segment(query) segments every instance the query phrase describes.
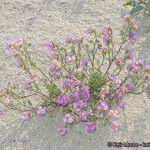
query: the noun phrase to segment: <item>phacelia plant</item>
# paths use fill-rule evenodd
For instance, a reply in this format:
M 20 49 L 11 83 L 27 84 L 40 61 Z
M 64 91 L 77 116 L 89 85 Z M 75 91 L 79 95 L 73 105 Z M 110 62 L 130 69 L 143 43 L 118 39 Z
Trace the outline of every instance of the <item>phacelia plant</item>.
M 51 41 L 46 42 L 46 47 L 49 53 L 49 59 L 50 65 L 46 67 L 50 70 L 48 71 L 44 70 L 39 67 L 38 63 L 35 62 L 30 55 L 30 51 L 28 51 L 28 47 L 25 43 L 22 38 L 18 38 L 15 42 L 7 42 L 7 47 L 12 53 L 16 61 L 16 64 L 19 69 L 23 69 L 26 73 L 28 77 L 21 85 L 12 81 L 1 85 L 0 96 L 0 102 L 4 107 L 0 111 L 2 116 L 7 109 L 12 109 L 21 112 L 23 121 L 28 122 L 34 115 L 43 116 L 47 113 L 53 114 L 51 113 L 57 106 L 64 114 L 64 118 L 62 119 L 63 125 L 58 127 L 58 131 L 61 135 L 65 135 L 68 131 L 70 126 L 72 126 L 77 123 L 82 123 L 85 131 L 89 133 L 96 131 L 97 124 L 102 123 L 107 126 L 116 131 L 120 128 L 119 118 L 120 114 L 126 106 L 125 98 L 130 94 L 140 94 L 144 92 L 146 93 L 148 98 L 150 98 L 150 65 L 146 65 L 143 59 L 136 58 L 130 45 L 137 41 L 136 30 L 137 26 L 135 21 L 129 16 L 124 16 L 125 24 L 123 29 L 121 32 L 121 44 L 114 42 L 113 31 L 109 25 L 104 25 L 102 31 L 97 30 L 92 27 L 88 28 L 86 37 L 67 35 L 64 43 L 61 44 Z

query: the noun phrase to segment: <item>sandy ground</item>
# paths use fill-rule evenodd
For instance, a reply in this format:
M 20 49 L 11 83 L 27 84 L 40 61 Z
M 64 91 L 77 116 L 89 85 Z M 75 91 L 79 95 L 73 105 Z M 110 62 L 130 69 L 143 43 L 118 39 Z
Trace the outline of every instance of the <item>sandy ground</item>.
M 65 35 L 69 33 L 83 33 L 87 27 L 91 25 L 100 27 L 107 22 L 112 26 L 115 32 L 115 38 L 118 39 L 119 31 L 122 25 L 121 17 L 128 11 L 122 6 L 125 0 L 10 0 L 0 0 L 0 78 L 0 82 L 4 82 L 11 79 L 22 81 L 21 78 L 24 77 L 24 73 L 19 71 L 14 66 L 14 62 L 4 49 L 4 45 L 3 44 L 6 39 L 14 39 L 19 35 L 23 35 L 26 41 L 31 44 L 31 50 L 35 58 L 37 58 L 44 63 L 46 56 L 44 45 L 45 39 L 62 40 Z M 28 124 L 21 124 L 20 115 L 9 112 L 7 114 L 4 118 L 0 118 L 0 150 L 75 150 L 105 150 L 110 149 L 106 146 L 108 141 L 121 142 L 136 142 L 140 143 L 145 142 L 150 142 L 150 109 L 149 111 L 150 104 L 143 94 L 142 96 L 131 96 L 126 99 L 127 105 L 123 119 L 123 124 L 121 130 L 118 132 L 113 132 L 100 125 L 96 133 L 87 135 L 83 132 L 81 126 L 75 126 L 66 137 L 60 137 L 56 131 L 61 119 L 62 114 L 57 111 L 54 114 L 55 117 L 51 118 L 48 114 L 45 118 L 35 118 Z M 150 35 L 143 32 L 145 27 L 149 25 L 150 18 L 145 16 L 139 22 L 138 42 L 135 49 L 139 55 L 145 58 L 147 62 L 150 62 Z M 142 147 L 136 149 L 142 150 Z M 129 148 L 120 148 L 124 150 Z

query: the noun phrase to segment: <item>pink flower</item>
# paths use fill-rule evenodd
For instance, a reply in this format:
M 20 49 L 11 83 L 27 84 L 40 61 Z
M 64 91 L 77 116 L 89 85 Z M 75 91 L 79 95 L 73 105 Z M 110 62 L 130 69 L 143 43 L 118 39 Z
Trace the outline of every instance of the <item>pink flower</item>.
M 88 59 L 87 58 L 83 58 L 82 61 L 82 65 L 85 67 L 89 66 L 88 65 Z
M 0 109 L 0 116 L 3 116 L 4 114 L 4 110 L 2 109 Z
M 115 117 L 115 119 L 119 117 L 119 114 L 117 110 L 111 110 L 113 109 L 109 110 L 108 115 L 112 118 L 114 119 Z
M 25 111 L 24 113 L 23 111 L 22 118 L 24 122 L 28 122 L 30 118 L 30 112 L 29 111 Z
M 120 65 L 122 63 L 122 59 L 123 58 L 119 57 L 115 59 L 114 58 L 114 63 L 115 61 L 116 65 Z
M 5 84 L 1 84 L 0 87 L 0 91 L 4 96 L 6 94 L 8 90 L 8 86 Z
M 111 127 L 114 131 L 118 131 L 120 127 L 120 125 L 118 121 L 117 120 L 113 120 L 110 124 L 110 129 Z
M 124 109 L 125 105 L 125 102 L 123 100 L 119 100 L 118 102 L 118 106 L 123 109 Z
M 9 97 L 5 97 L 3 103 L 7 106 L 11 105 L 12 102 L 10 98 Z
M 115 83 L 117 87 L 119 87 L 121 83 L 121 81 L 117 76 L 113 74 L 111 77 L 111 80 L 115 82 L 113 83 Z
M 72 95 L 74 101 L 76 102 L 80 100 L 80 92 L 76 91 L 74 91 Z
M 78 34 L 75 38 L 75 41 L 79 43 L 82 43 L 83 41 L 83 37 L 80 37 Z
M 131 16 L 129 15 L 125 15 L 124 18 L 125 21 L 129 21 L 131 18 Z
M 67 113 L 63 119 L 64 123 L 67 124 L 72 124 L 74 121 L 74 117 L 68 113 L 68 115 Z
M 82 111 L 84 112 L 80 112 L 79 116 L 79 120 L 82 121 L 86 121 L 87 119 L 88 114 L 87 113 L 86 111 Z
M 97 131 L 96 130 L 96 123 L 94 122 L 87 122 L 89 123 L 85 123 L 84 127 L 83 127 L 85 131 L 89 133 Z
M 6 50 L 11 50 L 12 48 L 12 44 L 14 43 L 10 40 L 6 40 L 4 44 L 5 44 Z
M 16 65 L 18 68 L 22 66 L 23 64 L 23 59 L 22 58 L 18 56 L 17 58 L 16 56 Z
M 64 106 L 68 105 L 70 100 L 70 96 L 62 95 L 63 96 L 59 96 L 57 100 L 57 103 L 60 105 Z
M 81 73 L 82 72 L 82 68 L 75 68 L 75 71 L 73 72 L 77 73 Z
M 91 26 L 87 29 L 87 33 L 89 34 L 92 34 L 94 30 Z
M 102 48 L 99 50 L 103 53 L 101 54 L 107 54 L 108 50 L 107 48 Z
M 70 85 L 74 87 L 77 87 L 80 83 L 80 81 L 78 79 L 74 78 L 73 77 L 70 81 Z
M 19 84 L 11 80 L 10 82 L 9 80 L 9 86 L 10 88 L 14 89 L 18 88 Z
M 81 100 L 76 102 L 76 107 L 81 109 L 86 107 L 87 106 L 86 103 Z
M 23 43 L 24 41 L 22 36 L 18 36 L 20 37 L 17 37 L 16 41 L 16 45 L 20 47 Z
M 24 82 L 24 86 L 26 89 L 30 89 L 32 87 L 31 82 L 32 82 L 30 78 L 28 80 L 27 78 Z
M 135 31 L 132 31 L 129 33 L 129 37 L 130 41 L 135 42 L 137 40 L 137 36 Z
M 150 73 L 150 65 L 146 65 L 144 68 L 144 71 Z
M 44 109 L 42 106 L 39 106 L 37 110 L 37 115 L 42 116 L 44 116 L 46 113 L 45 107 Z
M 53 52 L 55 48 L 55 45 L 53 41 L 46 41 L 46 44 L 45 45 L 47 49 L 48 49 L 50 53 L 54 53 Z
M 150 99 L 150 88 L 149 86 L 146 90 L 147 97 Z
M 65 42 L 68 43 L 72 42 L 73 40 L 73 39 L 71 35 L 67 35 L 65 38 Z
M 146 77 L 147 80 L 150 85 L 150 75 L 149 73 Z
M 108 44 L 110 37 L 110 29 L 109 25 L 105 25 L 103 28 L 103 32 L 102 30 L 103 34 L 103 42 L 106 46 Z
M 98 106 L 97 109 L 100 110 L 102 109 L 106 111 L 109 109 L 108 105 L 106 101 L 102 101 Z
M 59 133 L 63 136 L 67 134 L 68 130 L 68 129 L 63 127 L 59 127 L 58 130 Z

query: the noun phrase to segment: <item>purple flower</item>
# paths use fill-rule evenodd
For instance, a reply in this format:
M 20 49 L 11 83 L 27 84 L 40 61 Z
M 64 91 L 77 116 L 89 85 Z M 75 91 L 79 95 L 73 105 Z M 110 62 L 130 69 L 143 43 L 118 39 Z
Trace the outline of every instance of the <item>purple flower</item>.
M 125 86 L 125 90 L 124 88 L 125 92 L 129 92 L 133 87 L 133 83 L 129 81 L 126 81 Z
M 68 43 L 72 42 L 73 39 L 71 35 L 67 35 L 65 38 L 65 42 Z
M 46 113 L 45 107 L 44 109 L 42 106 L 39 106 L 37 110 L 37 115 L 42 116 L 44 116 Z
M 82 61 L 82 65 L 86 67 L 88 66 L 88 59 L 87 58 L 83 58 Z
M 11 80 L 10 82 L 9 80 L 9 86 L 10 88 L 14 89 L 18 88 L 19 84 Z
M 24 82 L 24 86 L 26 89 L 30 89 L 32 86 L 31 87 L 31 82 L 32 82 L 30 78 L 28 80 L 27 78 Z
M 16 65 L 18 68 L 22 66 L 23 64 L 23 59 L 20 57 L 16 57 Z
M 122 109 L 124 109 L 125 105 L 125 102 L 123 100 L 119 100 L 118 102 L 118 106 Z
M 106 101 L 103 101 L 99 104 L 101 105 L 98 105 L 97 109 L 100 110 L 102 109 L 106 111 L 109 109 L 108 105 Z
M 29 111 L 25 111 L 24 113 L 23 111 L 22 118 L 24 122 L 28 122 L 30 118 L 30 112 Z
M 73 98 L 75 102 L 79 101 L 80 99 L 80 92 L 76 91 L 74 91 L 72 95 Z
M 11 105 L 12 101 L 7 95 L 4 99 L 3 103 L 7 106 Z
M 70 81 L 70 85 L 74 87 L 77 87 L 80 83 L 80 81 L 78 79 L 74 78 L 73 77 Z
M 70 81 L 67 80 L 63 81 L 62 86 L 62 87 L 65 91 L 69 86 L 69 82 Z
M 113 74 L 112 76 L 111 74 L 111 80 L 115 82 L 113 83 L 115 83 L 117 87 L 119 87 L 121 83 L 121 81 L 117 76 Z
M 127 51 L 126 49 L 126 56 L 124 56 L 128 59 L 133 59 L 134 57 L 133 51 L 128 49 Z
M 0 87 L 0 91 L 4 96 L 6 94 L 8 90 L 8 86 L 5 84 L 1 84 Z
M 46 41 L 46 45 L 45 43 L 47 49 L 48 49 L 51 54 L 54 50 L 55 48 L 55 45 L 53 41 Z
M 76 103 L 76 107 L 81 109 L 86 107 L 87 106 L 86 103 L 81 100 L 77 102 Z
M 75 58 L 72 54 L 68 53 L 66 57 L 66 63 L 69 64 L 73 64 L 73 63 L 75 59 Z
M 137 73 L 135 74 L 139 73 L 139 72 L 141 68 L 141 62 L 139 62 L 139 61 L 135 59 L 129 63 L 127 67 L 127 70 L 128 68 L 129 72 L 134 73 Z
M 87 115 L 88 115 L 86 111 L 82 111 L 84 112 L 80 112 L 79 116 L 79 120 L 82 121 L 86 121 L 87 119 Z
M 81 89 L 81 93 L 83 101 L 87 102 L 89 100 L 90 96 L 90 87 L 86 85 L 84 85 Z
M 51 70 L 52 76 L 56 81 L 57 77 L 57 72 L 60 67 L 60 65 L 56 59 L 52 59 L 51 64 Z
M 111 101 L 115 98 L 115 94 L 111 92 L 109 94 L 109 100 Z
M 149 86 L 146 90 L 147 97 L 150 99 L 150 88 Z
M 110 117 L 114 119 L 118 118 L 119 116 L 119 114 L 117 110 L 111 110 L 113 109 L 109 110 L 108 114 L 109 116 Z
M 144 68 L 144 71 L 150 73 L 150 65 L 146 65 Z
M 68 112 L 68 115 L 67 113 L 63 119 L 63 122 L 66 124 L 72 124 L 74 121 L 74 117 L 70 114 Z
M 77 74 L 82 72 L 82 68 L 75 68 L 74 72 Z
M 104 44 L 107 45 L 109 41 L 110 37 L 110 27 L 107 25 L 106 24 L 103 28 L 103 32 L 102 30 L 103 34 L 103 39 L 102 39 Z
M 110 129 L 111 127 L 114 131 L 118 131 L 120 127 L 120 125 L 118 121 L 117 120 L 113 120 L 110 124 Z
M 103 47 L 104 48 L 102 48 L 99 50 L 103 53 L 101 54 L 107 54 L 108 50 L 108 49 Z
M 6 40 L 5 43 L 6 50 L 11 50 L 12 48 L 12 46 L 13 42 L 9 40 Z
M 84 127 L 83 127 L 85 131 L 89 133 L 97 131 L 96 130 L 96 123 L 94 122 L 87 122 L 89 123 L 85 123 Z
M 67 134 L 68 130 L 68 129 L 63 127 L 59 127 L 58 130 L 59 133 L 63 136 Z
M 135 42 L 137 40 L 137 36 L 135 31 L 132 31 L 129 33 L 129 37 L 130 41 Z
M 59 96 L 57 100 L 57 103 L 60 105 L 64 106 L 68 105 L 70 100 L 70 96 L 62 95 L 63 96 Z

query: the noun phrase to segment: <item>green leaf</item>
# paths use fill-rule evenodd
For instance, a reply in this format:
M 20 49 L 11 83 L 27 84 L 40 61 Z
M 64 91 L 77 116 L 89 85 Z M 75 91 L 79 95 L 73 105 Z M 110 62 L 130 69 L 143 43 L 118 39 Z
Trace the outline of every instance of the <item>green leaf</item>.
M 97 116 L 93 115 L 91 116 L 89 116 L 88 119 L 93 122 L 97 120 L 99 118 Z
M 105 118 L 103 122 L 105 126 L 109 125 L 110 121 L 109 118 Z
M 0 98 L 4 96 L 3 95 L 1 91 L 0 94 Z
M 150 33 L 150 28 L 147 28 L 149 29 L 145 29 L 147 30 L 144 32 L 149 33 Z
M 29 99 L 28 101 L 28 105 L 32 106 L 32 103 Z
M 103 80 L 104 80 L 101 72 L 94 72 L 93 74 L 92 72 L 89 83 L 90 89 L 94 92 L 99 92 L 99 91 L 101 87 L 102 82 L 103 84 Z
M 45 82 L 46 88 L 49 94 L 49 97 L 54 98 L 55 98 L 61 94 L 61 90 L 58 88 L 56 84 L 50 84 L 46 82 L 46 84 Z
M 128 2 L 123 5 L 127 6 L 133 6 L 134 4 L 134 0 L 128 0 Z
M 130 11 L 131 14 L 138 13 L 143 10 L 144 7 L 141 5 L 136 5 L 136 6 L 132 8 L 131 13 Z

